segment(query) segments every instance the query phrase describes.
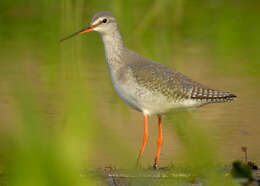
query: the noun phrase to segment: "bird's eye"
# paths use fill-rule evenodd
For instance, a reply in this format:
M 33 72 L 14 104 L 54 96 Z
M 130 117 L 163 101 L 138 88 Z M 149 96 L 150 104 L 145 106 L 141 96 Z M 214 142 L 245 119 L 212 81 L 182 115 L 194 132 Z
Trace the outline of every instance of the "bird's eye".
M 104 23 L 108 22 L 107 21 L 107 19 L 105 18 L 101 21 Z

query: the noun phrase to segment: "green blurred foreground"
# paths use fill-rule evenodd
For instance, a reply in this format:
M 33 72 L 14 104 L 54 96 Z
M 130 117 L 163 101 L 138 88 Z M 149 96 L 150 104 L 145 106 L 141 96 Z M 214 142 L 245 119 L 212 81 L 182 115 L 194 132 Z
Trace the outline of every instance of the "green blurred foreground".
M 260 117 L 258 111 L 260 104 L 259 96 L 260 64 L 260 44 L 259 1 L 223 1 L 219 0 L 195 1 L 176 0 L 150 1 L 146 0 L 130 1 L 86 1 L 14 0 L 2 0 L 0 8 L 0 114 L 0 185 L 30 186 L 53 185 L 103 185 L 101 180 L 89 176 L 84 170 L 95 170 L 99 167 L 117 166 L 123 169 L 132 169 L 135 163 L 142 137 L 142 116 L 129 108 L 119 99 L 113 90 L 104 58 L 104 53 L 100 35 L 93 33 L 58 44 L 59 39 L 88 25 L 93 14 L 102 10 L 112 11 L 118 19 L 121 31 L 128 47 L 155 61 L 162 63 L 214 88 L 228 90 L 238 95 L 236 103 L 208 106 L 195 112 L 170 114 L 164 121 L 165 144 L 163 148 L 161 166 L 185 169 L 190 174 L 201 177 L 214 185 L 234 185 L 230 178 L 225 176 L 217 167 L 234 159 L 242 159 L 243 155 L 240 151 L 241 146 L 248 146 L 250 158 L 260 163 L 259 128 Z M 155 143 L 157 135 L 157 127 L 152 118 L 150 128 L 150 142 L 144 155 L 143 168 L 151 166 L 155 153 Z M 175 183 L 165 181 L 162 185 Z M 176 185 L 181 183 L 176 181 Z

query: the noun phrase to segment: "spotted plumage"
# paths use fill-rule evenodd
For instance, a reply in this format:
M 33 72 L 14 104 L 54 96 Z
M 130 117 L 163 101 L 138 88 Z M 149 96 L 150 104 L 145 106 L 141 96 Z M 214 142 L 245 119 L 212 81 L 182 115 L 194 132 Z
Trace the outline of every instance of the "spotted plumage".
M 184 99 L 191 99 L 201 103 L 202 104 L 226 102 L 232 101 L 236 96 L 231 93 L 214 90 L 207 87 L 187 77 L 179 72 L 174 71 L 163 65 L 155 63 L 148 62 L 146 63 L 138 63 L 129 65 L 132 72 L 138 84 L 148 89 L 153 92 L 157 92 L 163 94 L 170 101 L 174 100 L 176 102 L 181 101 Z

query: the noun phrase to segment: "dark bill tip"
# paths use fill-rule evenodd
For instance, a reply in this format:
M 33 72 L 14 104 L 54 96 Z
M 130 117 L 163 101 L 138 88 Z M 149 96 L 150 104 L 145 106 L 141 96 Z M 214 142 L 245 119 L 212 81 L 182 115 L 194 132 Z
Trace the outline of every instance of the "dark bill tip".
M 94 27 L 90 26 L 92 27 L 88 27 L 81 30 L 70 35 L 65 37 L 58 41 L 61 42 L 62 42 L 68 39 L 77 35 L 82 34 L 89 32 L 94 31 Z

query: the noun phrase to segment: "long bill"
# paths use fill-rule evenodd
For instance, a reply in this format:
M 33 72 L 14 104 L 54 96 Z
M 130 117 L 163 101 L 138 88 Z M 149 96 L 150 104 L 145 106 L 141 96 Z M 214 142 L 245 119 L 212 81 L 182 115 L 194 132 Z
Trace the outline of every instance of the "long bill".
M 61 39 L 59 42 L 61 42 L 68 39 L 77 35 L 83 34 L 89 32 L 94 31 L 94 27 L 92 26 L 82 29 L 81 30 L 70 35 Z

